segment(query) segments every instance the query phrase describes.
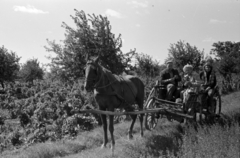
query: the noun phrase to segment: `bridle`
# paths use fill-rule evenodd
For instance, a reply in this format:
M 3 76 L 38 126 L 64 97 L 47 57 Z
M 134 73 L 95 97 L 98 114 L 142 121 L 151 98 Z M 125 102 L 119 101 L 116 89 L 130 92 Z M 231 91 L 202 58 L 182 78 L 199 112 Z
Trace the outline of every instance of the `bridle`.
M 96 89 L 100 89 L 105 88 L 109 86 L 118 80 L 116 80 L 116 79 L 108 84 L 107 85 L 99 86 L 99 83 L 100 85 L 102 79 L 103 79 L 104 74 L 102 69 L 101 66 L 95 63 L 91 62 L 87 62 L 86 66 L 87 65 L 92 65 L 96 67 L 97 69 L 101 71 L 101 76 L 96 79 L 91 79 L 87 78 L 85 79 L 86 81 L 84 82 L 89 82 L 89 81 L 94 84 L 90 84 L 94 86 L 91 86 L 91 88 Z M 93 81 L 95 82 L 92 82 Z

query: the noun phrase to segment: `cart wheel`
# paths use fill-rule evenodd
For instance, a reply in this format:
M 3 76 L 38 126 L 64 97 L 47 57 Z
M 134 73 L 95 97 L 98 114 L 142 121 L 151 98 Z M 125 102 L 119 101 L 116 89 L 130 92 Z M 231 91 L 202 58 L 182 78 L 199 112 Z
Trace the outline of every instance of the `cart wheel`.
M 215 114 L 220 115 L 221 113 L 221 95 L 218 93 L 216 93 L 214 97 L 215 105 L 215 111 L 214 109 L 215 113 Z
M 195 108 L 197 109 L 196 114 L 195 121 L 197 121 L 197 112 L 199 117 L 198 118 L 198 119 L 201 124 L 203 120 L 203 108 L 202 104 L 198 102 L 197 105 L 198 107 Z
M 114 123 L 121 123 L 125 121 L 126 119 L 126 115 L 121 115 L 119 116 L 114 116 Z
M 155 92 L 156 94 L 155 88 L 152 88 L 150 92 L 146 101 L 146 103 L 148 103 L 152 97 L 154 97 Z M 144 108 L 147 109 L 148 104 L 145 104 L 144 103 Z
M 146 113 L 145 120 L 145 128 L 148 130 L 153 130 L 156 126 L 158 122 L 158 115 L 160 114 L 154 113 Z M 154 98 L 152 98 L 147 102 L 146 106 L 146 110 L 147 108 L 148 110 L 157 108 L 156 102 Z
M 198 104 L 193 106 L 192 104 L 192 106 L 188 108 L 186 113 L 191 116 L 192 116 L 192 119 L 189 119 L 185 118 L 184 122 L 192 124 L 192 123 L 196 123 L 197 117 L 197 109 L 196 111 L 197 107 L 200 108 L 199 106 L 200 106 L 199 103 L 194 103 L 196 104 Z M 199 108 L 200 111 L 198 112 L 202 112 L 201 111 Z

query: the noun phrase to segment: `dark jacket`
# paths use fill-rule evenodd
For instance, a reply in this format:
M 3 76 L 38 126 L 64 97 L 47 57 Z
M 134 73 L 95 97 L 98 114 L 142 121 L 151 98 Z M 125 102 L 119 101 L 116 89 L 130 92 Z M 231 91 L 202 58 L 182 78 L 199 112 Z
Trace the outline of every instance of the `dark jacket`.
M 209 87 L 213 89 L 216 85 L 217 83 L 217 81 L 215 73 L 212 68 L 212 67 L 211 65 L 211 70 L 207 75 L 207 73 L 204 69 L 204 71 L 200 73 L 200 79 L 205 82 L 204 83 L 203 85 L 205 89 L 206 88 Z
M 169 84 L 170 83 L 172 83 L 167 80 L 171 78 L 170 74 L 167 69 L 165 69 L 161 72 L 160 77 L 160 81 L 161 85 L 165 85 L 165 86 Z M 181 80 L 181 77 L 178 72 L 178 70 L 174 69 L 171 70 L 173 74 L 173 78 L 175 76 L 179 76 L 177 77 L 179 78 L 175 79 L 174 84 L 176 86 L 178 86 L 178 82 L 182 81 Z

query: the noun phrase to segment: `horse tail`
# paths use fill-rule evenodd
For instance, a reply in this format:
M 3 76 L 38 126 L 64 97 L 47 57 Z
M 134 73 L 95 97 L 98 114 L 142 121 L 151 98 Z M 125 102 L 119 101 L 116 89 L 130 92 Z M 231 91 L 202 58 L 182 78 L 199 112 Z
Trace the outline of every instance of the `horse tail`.
M 137 88 L 136 102 L 138 103 L 139 107 L 142 111 L 143 107 L 143 106 L 145 95 L 145 86 L 143 82 L 139 77 L 135 76 L 134 78 L 135 82 L 134 83 Z

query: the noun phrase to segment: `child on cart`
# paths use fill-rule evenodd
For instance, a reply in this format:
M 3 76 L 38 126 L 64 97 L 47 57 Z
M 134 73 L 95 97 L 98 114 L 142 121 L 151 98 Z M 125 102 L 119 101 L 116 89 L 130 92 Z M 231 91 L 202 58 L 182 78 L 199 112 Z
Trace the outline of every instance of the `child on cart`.
M 187 103 L 186 102 L 189 98 L 190 97 L 190 93 L 194 93 L 198 92 L 200 85 L 198 81 L 197 81 L 193 75 L 193 66 L 188 64 L 183 67 L 183 69 L 184 75 L 182 79 L 183 83 L 183 89 L 180 94 L 180 97 L 183 103 Z

